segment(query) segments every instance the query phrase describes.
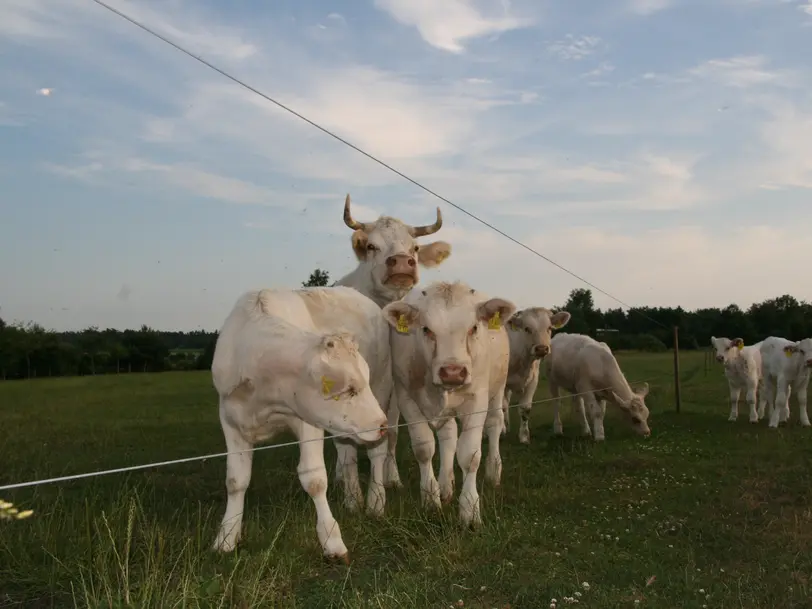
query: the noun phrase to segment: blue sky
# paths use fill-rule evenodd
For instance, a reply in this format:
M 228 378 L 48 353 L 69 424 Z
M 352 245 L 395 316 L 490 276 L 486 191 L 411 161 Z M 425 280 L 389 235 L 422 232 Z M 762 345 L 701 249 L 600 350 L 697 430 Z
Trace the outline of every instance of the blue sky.
M 750 303 L 785 293 L 812 300 L 807 270 L 812 248 L 812 9 L 811 0 L 407 0 L 232 2 L 109 0 L 112 5 L 343 136 L 630 304 L 695 307 Z M 317 265 L 337 278 L 354 268 L 349 231 L 341 220 L 344 195 L 350 192 L 360 221 L 385 213 L 415 224 L 429 223 L 439 203 L 446 223 L 436 237 L 453 243 L 453 255 L 437 270 L 423 271 L 422 282 L 457 278 L 523 306 L 560 304 L 579 282 L 376 164 L 88 0 L 4 0 L 0 32 L 0 261 L 0 316 L 9 321 L 31 319 L 57 329 L 89 326 L 182 328 L 218 328 L 239 294 L 254 287 L 298 286 Z M 618 304 L 596 293 L 601 308 Z

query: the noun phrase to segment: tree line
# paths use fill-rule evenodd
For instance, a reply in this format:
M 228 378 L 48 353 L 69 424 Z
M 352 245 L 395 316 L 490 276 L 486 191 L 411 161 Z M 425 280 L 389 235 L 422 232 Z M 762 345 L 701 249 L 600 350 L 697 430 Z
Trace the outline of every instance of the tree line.
M 162 331 L 143 325 L 137 330 L 100 329 L 94 326 L 81 331 L 60 332 L 48 330 L 33 322 L 8 324 L 0 318 L 0 380 L 44 377 L 152 372 L 171 370 L 205 370 L 210 368 L 218 333 L 199 330 L 190 332 Z M 679 307 L 635 307 L 623 312 L 621 308 L 602 310 L 595 308 L 591 289 L 573 289 L 566 302 L 555 310 L 566 310 L 573 315 L 565 331 L 588 334 L 606 342 L 614 350 L 665 351 L 674 347 L 673 326 L 679 327 L 679 348 L 685 350 L 708 348 L 710 336 L 741 337 L 748 345 L 771 335 L 797 340 L 812 336 L 812 304 L 785 295 L 754 304 L 745 311 L 733 303 L 723 308 L 707 308 L 689 311 Z M 317 268 L 302 286 L 325 286 L 329 284 L 329 273 Z

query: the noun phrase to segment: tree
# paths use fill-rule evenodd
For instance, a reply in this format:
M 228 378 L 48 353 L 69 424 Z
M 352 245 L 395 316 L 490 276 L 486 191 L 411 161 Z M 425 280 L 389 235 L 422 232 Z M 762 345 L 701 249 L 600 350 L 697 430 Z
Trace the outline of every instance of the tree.
M 329 281 L 329 272 L 316 268 L 310 275 L 309 279 L 303 283 L 303 287 L 324 287 L 328 285 Z

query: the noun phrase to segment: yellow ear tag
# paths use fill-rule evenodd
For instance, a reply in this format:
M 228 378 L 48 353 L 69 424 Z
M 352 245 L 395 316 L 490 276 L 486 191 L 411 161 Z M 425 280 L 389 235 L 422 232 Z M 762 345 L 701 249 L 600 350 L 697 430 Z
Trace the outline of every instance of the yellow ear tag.
M 491 330 L 499 330 L 501 327 L 500 311 L 496 311 L 490 319 L 488 323 L 488 328 Z
M 409 327 L 404 314 L 401 314 L 398 319 L 396 328 L 399 333 L 404 333 L 404 334 L 409 332 Z
M 739 344 L 737 347 L 739 351 L 743 350 L 744 346 L 743 344 Z
M 788 358 L 792 357 L 793 353 L 792 351 L 788 349 L 784 349 L 785 354 Z
M 440 252 L 435 256 L 435 260 L 437 264 L 441 263 L 443 261 L 448 257 L 448 253 L 444 252 Z
M 322 392 L 324 396 L 328 396 L 331 393 L 334 382 L 333 380 L 329 379 L 325 376 L 321 376 L 322 386 Z

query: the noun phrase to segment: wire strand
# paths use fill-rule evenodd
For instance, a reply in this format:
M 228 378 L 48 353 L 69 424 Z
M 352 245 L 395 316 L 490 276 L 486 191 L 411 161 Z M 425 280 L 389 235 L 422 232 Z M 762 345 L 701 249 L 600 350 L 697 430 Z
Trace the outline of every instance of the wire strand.
M 262 446 L 231 452 L 223 452 L 130 466 L 43 479 L 0 486 L 1 491 L 40 486 L 47 484 L 70 481 L 101 476 L 180 464 L 216 458 L 225 457 L 236 454 L 249 453 L 282 448 L 318 441 L 324 441 L 325 437 L 306 440 L 299 440 Z M 451 415 L 437 418 L 442 421 L 459 416 L 468 416 L 490 412 L 495 409 L 490 408 L 461 415 Z M 387 430 L 396 429 L 428 421 L 409 422 L 388 426 Z M 611 389 L 611 386 L 601 389 L 571 394 L 570 397 L 590 394 Z M 356 433 L 345 433 L 328 436 L 337 439 L 356 436 Z M 531 402 L 531 405 L 541 404 L 559 399 L 553 397 Z M 634 385 L 660 379 L 667 375 L 662 375 L 657 377 L 636 381 Z M 378 428 L 356 432 L 363 433 L 377 431 Z M 519 406 L 519 404 L 506 406 L 508 410 Z
M 182 47 L 178 44 L 101 0 L 92 1 L 166 43 L 239 85 L 290 113 L 331 137 L 339 141 L 418 187 L 431 195 L 453 207 L 535 255 L 631 310 L 632 306 L 618 298 L 531 247 L 438 193 L 371 154 L 291 108 L 195 54 Z M 663 328 L 670 329 L 667 325 L 636 309 L 635 313 Z

